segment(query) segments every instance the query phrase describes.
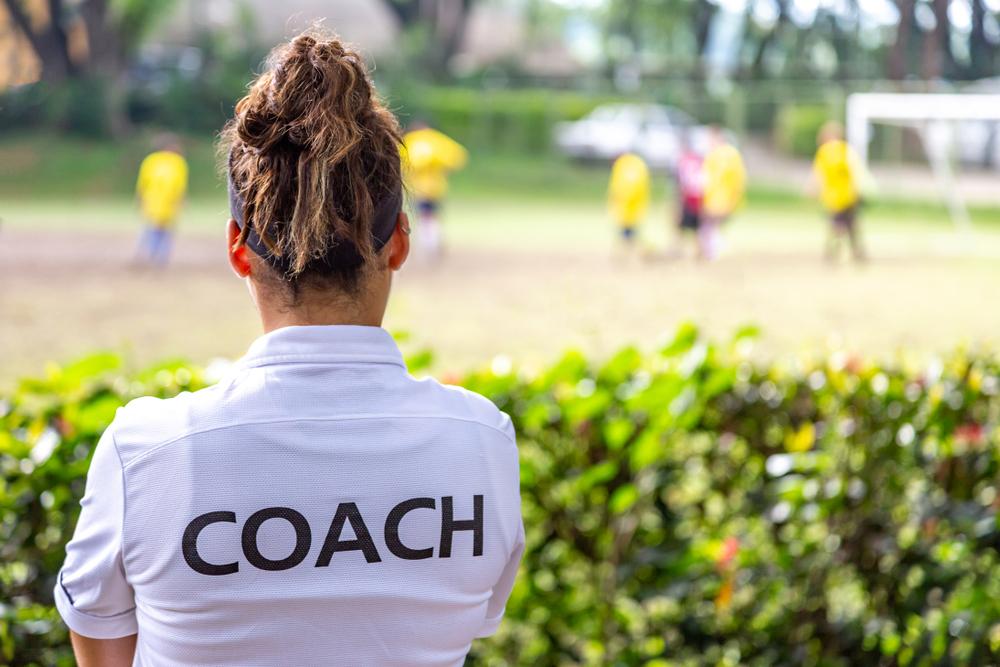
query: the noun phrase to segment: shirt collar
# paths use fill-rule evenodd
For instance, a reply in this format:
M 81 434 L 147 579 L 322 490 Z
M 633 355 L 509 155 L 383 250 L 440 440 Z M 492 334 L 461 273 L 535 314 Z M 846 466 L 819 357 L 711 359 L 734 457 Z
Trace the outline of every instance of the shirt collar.
M 267 333 L 255 340 L 239 363 L 243 368 L 288 363 L 372 363 L 391 364 L 406 368 L 403 358 L 392 336 L 382 327 L 346 325 L 311 325 L 283 327 Z

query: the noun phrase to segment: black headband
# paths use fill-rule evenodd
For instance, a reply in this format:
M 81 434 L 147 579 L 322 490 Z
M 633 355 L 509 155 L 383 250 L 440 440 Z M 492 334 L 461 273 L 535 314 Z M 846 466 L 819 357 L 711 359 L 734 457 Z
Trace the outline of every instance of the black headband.
M 399 214 L 402 209 L 402 189 L 400 185 L 393 193 L 376 203 L 372 221 L 372 240 L 375 251 L 380 251 L 389 240 L 395 230 Z M 339 239 L 331 245 L 326 255 L 309 262 L 324 268 L 347 268 L 360 265 L 363 260 L 354 243 L 345 239 Z M 248 247 L 272 266 L 284 273 L 288 273 L 292 266 L 292 258 L 275 254 L 268 248 L 252 225 L 246 232 L 245 242 Z M 245 227 L 243 197 L 233 183 L 231 175 L 227 169 L 227 184 L 231 215 L 241 230 Z

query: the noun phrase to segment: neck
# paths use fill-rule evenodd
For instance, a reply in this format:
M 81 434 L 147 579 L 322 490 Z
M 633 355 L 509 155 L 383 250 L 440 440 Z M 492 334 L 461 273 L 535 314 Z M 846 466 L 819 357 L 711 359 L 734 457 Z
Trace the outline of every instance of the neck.
M 389 290 L 364 290 L 357 296 L 327 292 L 308 292 L 300 295 L 293 305 L 289 305 L 285 296 L 276 294 L 270 290 L 260 288 L 250 280 L 250 290 L 258 309 L 264 333 L 290 326 L 350 325 L 378 327 L 382 325 Z
M 392 271 L 382 270 L 366 274 L 357 290 L 345 291 L 333 288 L 319 288 L 312 286 L 303 286 L 292 296 L 280 281 L 256 279 L 253 271 L 244 278 L 252 299 L 257 308 L 264 332 L 269 333 L 275 330 L 291 326 L 352 325 L 380 327 L 384 317 L 392 282 Z
M 291 326 L 353 325 L 358 326 L 368 326 L 379 327 L 382 323 L 382 317 L 351 316 L 345 313 L 327 313 L 301 312 L 297 310 L 293 312 L 273 313 L 260 312 L 262 326 L 265 333 Z

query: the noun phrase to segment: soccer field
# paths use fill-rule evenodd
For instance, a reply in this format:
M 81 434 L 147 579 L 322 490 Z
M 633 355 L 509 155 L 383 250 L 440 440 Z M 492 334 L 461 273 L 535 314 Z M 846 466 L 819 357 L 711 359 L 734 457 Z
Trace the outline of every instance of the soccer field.
M 622 262 L 613 254 L 614 232 L 605 217 L 598 175 L 574 188 L 558 187 L 551 193 L 523 187 L 505 192 L 501 183 L 463 190 L 460 180 L 445 215 L 449 250 L 442 262 L 432 265 L 416 251 L 397 281 L 385 326 L 409 333 L 409 349 L 428 347 L 437 352 L 436 371 L 443 373 L 485 363 L 502 354 L 529 366 L 550 360 L 570 346 L 601 355 L 629 343 L 651 348 L 682 321 L 693 321 L 714 336 L 724 337 L 748 322 L 762 327 L 761 347 L 768 356 L 826 351 L 832 345 L 865 355 L 889 356 L 903 345 L 919 354 L 943 352 L 961 343 L 989 343 L 999 337 L 1000 315 L 992 297 L 1000 281 L 1000 227 L 987 219 L 968 237 L 958 236 L 937 207 L 879 205 L 868 213 L 865 230 L 872 258 L 866 266 L 826 264 L 819 259 L 826 226 L 810 203 L 756 196 L 726 229 L 727 251 L 717 263 L 666 259 L 668 205 L 664 193 L 658 193 L 641 239 L 650 248 L 647 260 Z M 47 360 L 65 361 L 95 349 L 120 350 L 135 365 L 178 356 L 201 363 L 217 356 L 238 357 L 259 331 L 246 289 L 225 267 L 221 232 L 228 213 L 221 197 L 197 198 L 185 211 L 173 266 L 164 272 L 143 272 L 128 268 L 138 223 L 132 203 L 120 197 L 101 200 L 23 200 L 3 205 L 0 241 L 0 343 L 5 351 L 0 382 L 42 371 Z

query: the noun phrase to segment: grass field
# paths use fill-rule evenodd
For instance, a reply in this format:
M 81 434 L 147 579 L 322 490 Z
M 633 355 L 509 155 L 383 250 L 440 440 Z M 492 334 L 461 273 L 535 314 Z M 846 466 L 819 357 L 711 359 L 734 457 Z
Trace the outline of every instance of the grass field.
M 823 264 L 819 254 L 826 228 L 813 204 L 780 189 L 754 189 L 747 207 L 727 228 L 728 251 L 720 261 L 706 266 L 691 259 L 669 261 L 656 254 L 647 261 L 618 262 L 610 251 L 614 237 L 603 210 L 604 172 L 546 159 L 495 157 L 476 161 L 456 179 L 446 216 L 449 251 L 443 262 L 433 266 L 416 254 L 399 277 L 385 325 L 411 334 L 410 347 L 433 347 L 440 373 L 482 363 L 502 354 L 529 365 L 549 360 L 570 346 L 603 355 L 627 342 L 650 348 L 681 321 L 692 320 L 714 335 L 724 336 L 746 322 L 761 325 L 765 354 L 819 352 L 831 345 L 885 357 L 904 346 L 921 354 L 944 351 L 960 343 L 989 343 L 999 338 L 1000 312 L 991 305 L 1000 279 L 1000 214 L 995 210 L 974 210 L 976 229 L 970 237 L 957 236 L 939 205 L 880 202 L 867 211 L 865 230 L 873 261 L 864 266 Z M 179 355 L 202 363 L 216 356 L 238 356 L 259 331 L 245 288 L 224 266 L 221 231 L 227 216 L 225 201 L 212 173 L 210 146 L 195 150 L 193 197 L 183 217 L 175 265 L 161 274 L 128 269 L 138 220 L 128 194 L 138 146 L 79 145 L 73 150 L 35 138 L 0 144 L 0 273 L 0 345 L 4 351 L 0 383 L 42 370 L 47 360 L 65 360 L 95 349 L 118 349 L 136 364 Z M 668 196 L 659 188 L 642 241 L 658 252 L 668 243 Z

